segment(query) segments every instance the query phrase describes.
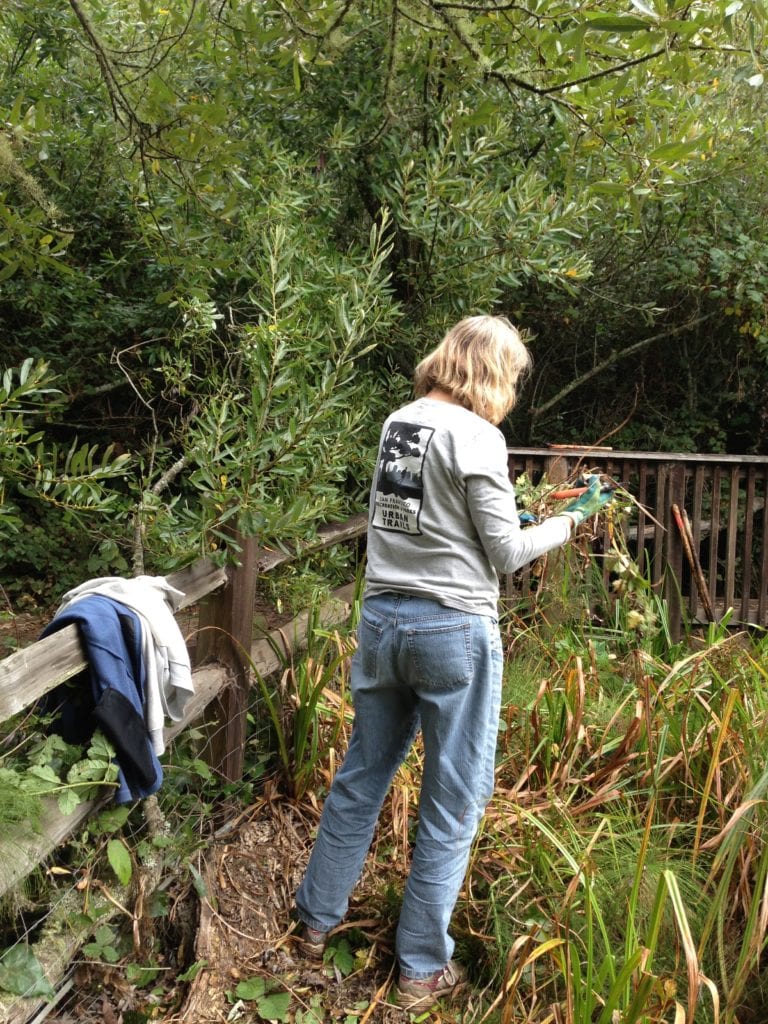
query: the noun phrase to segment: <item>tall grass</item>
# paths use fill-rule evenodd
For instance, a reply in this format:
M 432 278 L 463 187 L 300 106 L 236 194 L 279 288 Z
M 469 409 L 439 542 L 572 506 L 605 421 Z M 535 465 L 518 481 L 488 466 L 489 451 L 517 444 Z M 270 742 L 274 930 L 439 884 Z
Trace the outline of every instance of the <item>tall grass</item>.
M 283 647 L 273 638 L 269 642 L 282 665 L 276 686 L 262 675 L 251 661 L 251 669 L 261 696 L 261 705 L 270 719 L 282 786 L 290 799 L 301 800 L 311 789 L 326 788 L 334 771 L 336 752 L 345 749 L 351 711 L 348 699 L 348 672 L 354 641 L 349 631 L 322 629 L 318 612 L 319 605 L 315 603 L 310 613 L 306 634 L 306 645 L 298 655 L 287 642 Z
M 664 1023 L 763 1024 L 767 1017 L 761 973 L 768 935 L 768 850 L 766 824 L 768 701 L 767 639 L 715 626 L 704 636 L 672 644 L 663 606 L 650 591 L 631 591 L 631 608 L 643 610 L 645 629 L 627 629 L 627 607 L 597 587 L 605 613 L 539 632 L 529 626 L 514 645 L 505 694 L 497 792 L 473 856 L 472 872 L 485 886 L 469 883 L 463 911 L 474 933 L 481 935 L 499 988 L 489 1014 L 511 1024 L 659 1024 Z
M 454 921 L 460 955 L 471 958 L 482 997 L 472 998 L 463 1010 L 463 1020 L 512 1024 L 765 1024 L 768 1000 L 764 975 L 768 929 L 768 767 L 768 638 L 735 632 L 727 622 L 673 644 L 664 604 L 618 548 L 611 588 L 605 588 L 603 566 L 582 576 L 583 591 L 575 593 L 576 576 L 569 578 L 573 620 L 508 622 L 508 653 L 495 793 L 474 847 L 466 884 Z M 343 747 L 349 708 L 344 695 L 346 648 L 335 635 L 317 633 L 321 651 L 311 649 L 307 667 L 286 666 L 281 694 L 262 688 L 277 735 L 281 759 L 297 796 L 331 775 L 326 749 Z M 417 806 L 420 750 L 418 744 L 397 778 L 380 823 L 373 852 L 378 893 L 396 891 L 405 873 Z M 285 696 L 295 712 L 291 727 L 284 720 Z

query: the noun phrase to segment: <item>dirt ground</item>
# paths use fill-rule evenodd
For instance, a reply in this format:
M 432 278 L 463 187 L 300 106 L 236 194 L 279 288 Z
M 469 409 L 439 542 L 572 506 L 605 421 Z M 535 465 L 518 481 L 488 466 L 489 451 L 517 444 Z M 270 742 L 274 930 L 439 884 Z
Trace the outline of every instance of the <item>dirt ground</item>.
M 269 793 L 227 826 L 200 856 L 198 867 L 201 883 L 178 894 L 170 916 L 172 925 L 185 916 L 188 921 L 175 934 L 193 936 L 188 950 L 169 950 L 169 959 L 179 958 L 175 972 L 191 963 L 204 965 L 192 979 L 182 982 L 169 977 L 161 984 L 140 987 L 128 982 L 124 965 L 80 964 L 74 975 L 75 986 L 64 1004 L 46 1018 L 48 1024 L 134 1024 L 145 1021 L 160 1021 L 164 1024 L 211 1024 L 229 1021 L 260 1021 L 256 1001 L 238 1001 L 235 990 L 239 982 L 263 978 L 267 992 L 283 992 L 291 995 L 286 1020 L 308 1024 L 336 1020 L 349 1024 L 402 1024 L 409 1016 L 386 1000 L 393 981 L 392 929 L 377 910 L 376 879 L 366 872 L 358 888 L 347 920 L 333 936 L 330 944 L 343 952 L 344 973 L 330 960 L 322 965 L 306 960 L 298 953 L 291 913 L 294 892 L 303 871 L 318 812 L 312 807 L 301 809 Z
M 12 615 L 0 616 L 0 660 L 6 657 L 15 650 L 23 648 L 36 641 L 39 637 L 40 633 L 49 620 L 48 616 L 38 610 L 34 612 L 19 612 Z

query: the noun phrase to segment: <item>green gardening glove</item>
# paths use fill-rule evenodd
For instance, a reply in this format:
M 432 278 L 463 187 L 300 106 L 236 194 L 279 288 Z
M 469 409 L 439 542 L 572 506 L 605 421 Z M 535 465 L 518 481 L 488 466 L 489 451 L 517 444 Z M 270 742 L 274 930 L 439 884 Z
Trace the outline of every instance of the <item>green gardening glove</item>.
M 599 475 L 593 474 L 588 479 L 589 485 L 586 491 L 564 509 L 562 514 L 570 516 L 573 520 L 575 528 L 586 519 L 591 517 L 599 512 L 605 504 L 610 501 L 613 495 L 613 488 L 601 489 L 601 481 Z

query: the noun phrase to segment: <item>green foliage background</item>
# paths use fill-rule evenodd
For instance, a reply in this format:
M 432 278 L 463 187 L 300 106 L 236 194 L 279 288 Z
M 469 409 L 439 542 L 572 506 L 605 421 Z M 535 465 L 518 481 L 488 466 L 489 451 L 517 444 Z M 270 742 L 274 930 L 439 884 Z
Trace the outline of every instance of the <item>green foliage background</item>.
M 0 11 L 0 111 L 0 326 L 4 367 L 47 367 L 46 386 L 58 389 L 56 402 L 16 409 L 16 435 L 0 434 L 4 537 L 11 546 L 1 584 L 11 593 L 24 565 L 54 560 L 54 589 L 66 585 L 66 554 L 44 550 L 46 536 L 78 537 L 70 554 L 94 572 L 155 567 L 166 571 L 202 552 L 219 552 L 230 525 L 258 534 L 265 543 L 292 543 L 324 521 L 361 507 L 379 423 L 389 405 L 407 394 L 412 366 L 458 316 L 477 311 L 503 312 L 531 334 L 535 375 L 506 428 L 513 443 L 599 442 L 639 449 L 762 452 L 768 438 L 768 249 L 762 169 L 765 165 L 764 3 L 753 0 L 616 0 L 448 3 L 443 0 L 287 3 L 120 0 L 7 0 Z M 85 445 L 91 462 L 76 466 L 81 491 L 97 471 L 101 491 L 80 502 L 62 458 Z M 36 454 L 56 472 L 48 478 L 28 470 Z

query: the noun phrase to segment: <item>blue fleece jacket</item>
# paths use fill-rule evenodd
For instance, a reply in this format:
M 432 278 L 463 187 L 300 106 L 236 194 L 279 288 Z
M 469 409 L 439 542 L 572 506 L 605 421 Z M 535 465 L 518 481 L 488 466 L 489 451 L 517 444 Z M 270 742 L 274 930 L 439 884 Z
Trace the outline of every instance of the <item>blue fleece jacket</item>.
M 54 727 L 68 743 L 86 743 L 98 726 L 114 745 L 119 765 L 118 788 L 115 797 L 116 803 L 125 803 L 148 796 L 159 789 L 163 778 L 161 765 L 153 750 L 143 713 L 144 690 L 146 675 L 141 654 L 141 627 L 138 617 L 124 605 L 100 595 L 93 595 L 82 599 L 58 614 L 45 628 L 41 636 L 48 636 L 71 624 L 76 624 L 88 661 L 88 668 L 52 692 L 48 705 L 60 707 L 60 716 Z

